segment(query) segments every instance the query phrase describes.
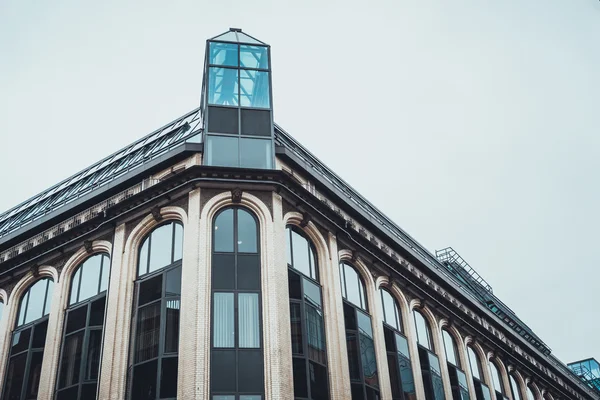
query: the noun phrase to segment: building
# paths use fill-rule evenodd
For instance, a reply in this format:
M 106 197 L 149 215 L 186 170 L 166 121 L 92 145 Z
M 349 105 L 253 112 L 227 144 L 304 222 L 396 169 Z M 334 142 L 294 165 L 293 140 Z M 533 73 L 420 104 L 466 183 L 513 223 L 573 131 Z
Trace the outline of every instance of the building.
M 596 399 L 600 396 L 553 356 L 550 350 L 507 306 L 494 296 L 491 288 L 451 247 L 432 255 L 312 155 L 273 121 L 269 46 L 236 28 L 207 41 L 201 106 L 125 148 L 0 215 L 0 298 L 3 312 L 0 322 L 0 383 L 3 399 L 204 399 L 221 400 L 298 399 Z

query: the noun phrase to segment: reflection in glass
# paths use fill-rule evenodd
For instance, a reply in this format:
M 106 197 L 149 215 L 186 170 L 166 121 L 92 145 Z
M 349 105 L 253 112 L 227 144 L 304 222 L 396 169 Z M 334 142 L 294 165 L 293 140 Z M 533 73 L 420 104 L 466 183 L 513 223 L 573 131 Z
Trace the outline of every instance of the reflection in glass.
M 240 138 L 240 166 L 244 167 L 262 169 L 268 169 L 272 168 L 272 153 L 271 155 L 272 147 L 271 140 L 248 138 Z
M 218 214 L 215 221 L 213 230 L 214 232 L 214 250 L 217 252 L 234 252 L 234 234 L 233 230 L 234 220 L 234 209 L 227 209 Z
M 479 360 L 473 349 L 469 346 L 467 348 L 468 357 L 469 359 L 470 369 L 473 377 L 480 380 L 481 378 L 480 370 L 479 365 Z
M 415 310 L 413 313 L 414 314 L 417 334 L 418 343 L 428 349 L 433 351 L 431 340 L 431 336 L 429 326 L 423 315 L 419 312 Z
M 29 323 L 43 317 L 49 313 L 53 288 L 53 281 L 48 278 L 43 278 L 34 283 L 21 298 L 21 302 L 17 326 Z
M 359 331 L 359 340 L 364 380 L 368 384 L 372 386 L 378 386 L 377 373 L 377 367 L 375 354 L 373 334 L 370 317 L 362 312 L 357 312 L 358 325 Z
M 240 48 L 240 66 L 244 68 L 263 69 L 268 69 L 268 56 L 267 47 L 261 46 L 255 46 L 241 45 Z
M 269 91 L 269 73 L 265 71 L 243 70 L 240 70 L 240 88 L 241 106 L 246 107 L 270 108 Z M 217 104 L 226 104 L 224 103 L 214 103 Z
M 291 243 L 293 250 L 293 261 L 292 265 L 294 269 L 298 270 L 306 276 L 314 278 L 311 273 L 309 251 L 309 244 L 307 240 L 296 232 L 292 230 L 291 233 Z
M 173 227 L 171 223 L 166 225 L 163 225 L 155 229 L 152 233 L 150 247 L 150 253 L 149 272 L 156 271 L 170 264 L 172 259 L 172 241 Z
M 209 70 L 209 77 L 208 98 L 209 104 L 236 106 L 239 104 L 238 97 L 238 69 L 210 67 Z
M 512 375 L 509 375 L 509 378 L 512 392 L 514 400 L 521 400 L 521 397 L 519 388 L 517 383 Z
M 459 366 L 456 350 L 456 346 L 452 337 L 446 330 L 442 330 L 443 339 L 446 355 L 447 361 L 455 366 Z
M 502 382 L 498 368 L 494 363 L 490 361 L 489 364 L 493 387 L 495 391 L 502 394 L 504 393 L 503 389 Z
M 402 331 L 400 320 L 400 316 L 396 301 L 388 291 L 384 289 L 380 289 L 382 300 L 382 307 L 384 311 L 384 322 L 393 327 L 399 331 Z
M 533 392 L 529 386 L 527 388 L 527 394 L 528 400 L 536 400 L 534 395 Z
M 247 212 L 239 208 L 238 213 L 238 248 L 238 252 L 251 253 L 257 253 L 257 229 L 255 219 Z
M 238 67 L 238 45 L 226 43 L 210 42 L 209 45 L 209 50 L 210 54 L 209 59 L 210 64 Z
M 237 137 L 231 137 L 208 135 L 207 140 L 208 151 L 207 152 L 207 163 L 214 166 L 235 167 L 239 166 L 239 148 L 238 150 L 239 140 Z
M 99 288 L 101 273 L 102 255 L 96 255 L 98 256 L 93 256 L 87 259 L 85 263 L 80 267 L 82 272 L 81 275 L 81 281 L 79 291 L 78 301 L 82 301 L 94 296 L 99 293 Z
M 364 302 L 364 285 L 358 273 L 354 268 L 347 264 L 343 263 L 342 265 L 343 267 L 341 271 L 342 275 L 343 283 L 343 288 L 345 288 L 344 298 L 353 304 L 366 311 L 366 306 Z

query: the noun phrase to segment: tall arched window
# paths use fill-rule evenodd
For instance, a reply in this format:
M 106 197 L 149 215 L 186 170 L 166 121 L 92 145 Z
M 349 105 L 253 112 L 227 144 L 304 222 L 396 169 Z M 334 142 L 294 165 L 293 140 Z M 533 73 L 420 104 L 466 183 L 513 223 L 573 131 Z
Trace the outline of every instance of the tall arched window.
M 110 260 L 108 254 L 97 254 L 90 257 L 78 266 L 71 281 L 69 306 L 67 311 L 59 370 L 57 390 L 57 400 L 84 400 L 96 398 L 97 386 L 99 374 L 103 327 L 105 310 L 106 296 L 110 266 Z
M 130 356 L 130 395 L 132 400 L 175 399 L 177 394 L 177 386 L 181 276 L 183 236 L 183 227 L 179 222 L 169 221 L 154 229 L 144 240 L 139 250 L 138 267 L 138 275 L 135 285 L 135 313 L 133 319 L 133 350 Z
M 443 400 L 445 396 L 444 391 L 439 360 L 434 349 L 433 340 L 430 327 L 424 316 L 418 310 L 413 310 L 413 314 L 416 328 L 420 362 L 426 398 L 428 400 Z
M 484 384 L 484 379 L 483 372 L 480 360 L 475 351 L 471 346 L 467 346 L 467 352 L 469 361 L 470 369 L 473 379 L 473 383 L 475 388 L 476 396 L 477 400 L 489 400 L 491 397 L 490 391 L 487 385 Z
M 351 384 L 352 400 L 370 400 L 379 398 L 379 389 L 373 332 L 371 318 L 368 312 L 364 282 L 357 271 L 349 264 L 341 263 L 339 267 L 344 307 L 344 312 L 348 357 Z
M 286 230 L 287 246 L 288 281 L 289 289 L 293 364 L 294 386 L 294 393 L 295 399 L 329 399 L 326 347 L 324 327 L 322 299 L 318 268 L 312 243 L 299 231 L 289 225 Z
M 390 292 L 382 288 L 380 291 L 383 314 L 383 326 L 392 391 L 393 400 L 409 400 L 416 399 L 415 385 L 411 365 L 408 342 L 403 332 L 403 325 L 400 311 L 397 302 Z
M 233 207 L 222 210 L 216 215 L 213 224 L 212 271 L 212 295 L 211 400 L 261 400 L 264 394 L 262 326 L 261 291 L 261 276 L 258 227 L 255 217 L 244 208 Z
M 496 363 L 491 360 L 489 362 L 490 373 L 492 381 L 493 389 L 495 393 L 495 398 L 498 400 L 506 399 L 505 391 L 499 368 Z
M 515 379 L 512 375 L 509 375 L 509 378 L 513 400 L 521 400 L 521 395 L 520 391 L 519 386 Z
M 7 372 L 3 399 L 10 400 L 16 400 L 37 399 L 46 336 L 54 282 L 49 278 L 43 278 L 34 283 L 21 297 L 19 311 L 12 337 L 9 361 Z
M 453 398 L 458 399 L 465 400 L 469 399 L 467 379 L 465 374 L 461 367 L 459 354 L 453 337 L 446 329 L 442 329 L 442 334 L 450 379 L 453 394 Z

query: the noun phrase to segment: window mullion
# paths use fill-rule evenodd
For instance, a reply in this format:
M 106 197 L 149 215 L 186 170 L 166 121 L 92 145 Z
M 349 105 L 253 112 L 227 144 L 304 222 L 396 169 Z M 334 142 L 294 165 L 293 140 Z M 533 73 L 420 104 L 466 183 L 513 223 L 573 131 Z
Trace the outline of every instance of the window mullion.
M 31 366 L 32 351 L 32 345 L 34 334 L 34 326 L 32 326 L 28 329 L 31 329 L 31 332 L 29 340 L 29 344 L 27 352 L 25 369 L 24 371 L 23 382 L 21 391 L 20 396 L 21 400 L 25 400 L 25 395 L 27 391 L 29 376 L 30 375 L 29 370 Z
M 79 367 L 80 369 L 78 386 L 78 399 L 82 390 L 82 382 L 85 381 L 85 368 L 87 364 L 87 358 L 89 353 L 88 349 L 90 332 L 89 327 L 89 323 L 91 311 L 91 306 L 92 302 L 89 302 L 87 306 L 88 310 L 87 310 L 85 330 L 84 333 L 84 337 L 82 345 L 82 354 Z
M 158 342 L 157 365 L 156 388 L 156 398 L 160 398 L 161 383 L 162 367 L 162 361 L 164 353 L 165 342 L 166 334 L 166 316 L 167 312 L 166 309 L 167 303 L 165 295 L 166 293 L 167 276 L 166 271 L 163 271 L 162 278 L 162 289 L 160 305 L 160 321 Z
M 309 367 L 308 334 L 308 322 L 306 319 L 306 308 L 304 296 L 304 279 L 301 279 L 301 293 L 302 299 L 300 302 L 300 320 L 303 343 L 304 366 L 306 375 L 307 387 L 307 396 L 310 400 L 311 389 L 310 374 Z

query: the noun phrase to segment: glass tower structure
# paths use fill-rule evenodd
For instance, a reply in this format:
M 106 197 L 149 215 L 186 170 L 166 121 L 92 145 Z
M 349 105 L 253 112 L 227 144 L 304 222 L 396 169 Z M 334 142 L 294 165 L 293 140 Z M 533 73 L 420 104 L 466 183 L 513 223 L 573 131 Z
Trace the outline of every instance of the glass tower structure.
M 270 169 L 274 168 L 273 123 L 270 58 L 270 46 L 250 36 L 238 29 L 230 28 L 230 30 L 207 41 L 201 107 L 203 115 L 205 138 L 205 149 L 204 164 L 214 166 Z

